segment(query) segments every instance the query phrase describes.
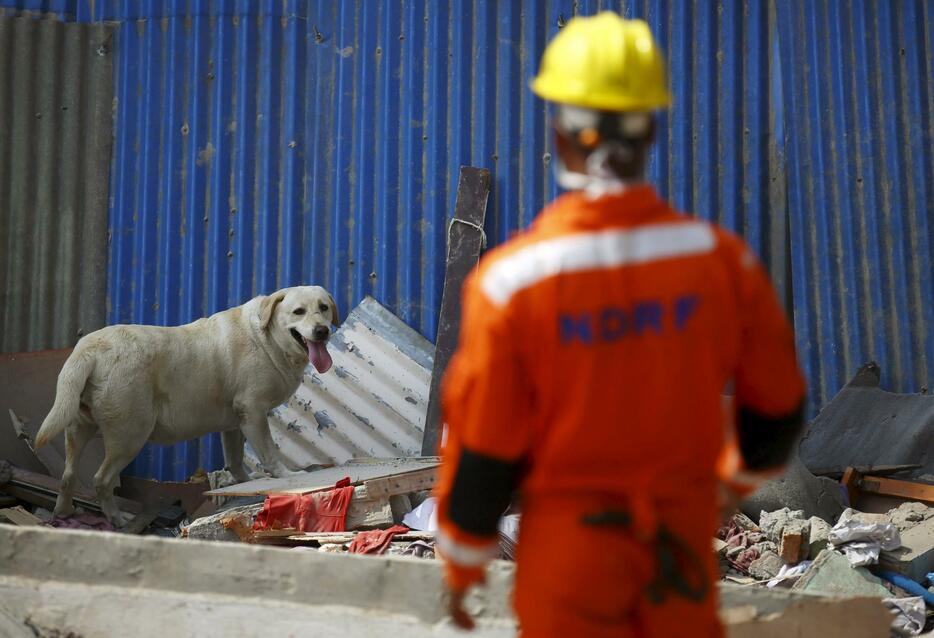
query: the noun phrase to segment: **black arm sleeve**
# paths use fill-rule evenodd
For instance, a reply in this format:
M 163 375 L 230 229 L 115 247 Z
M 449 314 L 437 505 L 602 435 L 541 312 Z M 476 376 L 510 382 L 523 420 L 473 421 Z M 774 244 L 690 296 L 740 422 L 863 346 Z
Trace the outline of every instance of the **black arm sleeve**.
M 448 518 L 463 531 L 480 536 L 490 536 L 496 534 L 499 519 L 508 506 L 519 476 L 520 462 L 507 462 L 463 448 L 450 494 Z
M 797 409 L 786 415 L 776 418 L 763 416 L 749 409 L 740 408 L 738 416 L 738 437 L 740 449 L 747 468 L 751 470 L 766 470 L 780 466 L 787 461 L 802 431 L 804 402 Z

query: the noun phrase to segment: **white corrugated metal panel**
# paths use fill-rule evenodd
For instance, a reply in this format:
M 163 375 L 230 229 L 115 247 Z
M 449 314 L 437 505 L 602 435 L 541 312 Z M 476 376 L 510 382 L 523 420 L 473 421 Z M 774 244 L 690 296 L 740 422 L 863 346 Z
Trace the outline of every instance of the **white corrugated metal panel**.
M 322 463 L 343 463 L 356 456 L 385 457 L 414 456 L 420 453 L 435 348 L 431 343 L 369 296 L 351 313 L 332 337 L 328 346 L 335 364 L 328 373 L 318 374 L 310 365 L 298 390 L 288 403 L 273 410 L 268 417 L 273 437 L 286 459 L 296 467 Z

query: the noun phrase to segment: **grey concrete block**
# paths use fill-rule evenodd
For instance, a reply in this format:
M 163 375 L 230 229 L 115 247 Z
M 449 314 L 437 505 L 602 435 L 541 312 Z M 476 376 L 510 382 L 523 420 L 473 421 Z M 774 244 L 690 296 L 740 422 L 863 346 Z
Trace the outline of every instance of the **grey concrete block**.
M 901 536 L 902 547 L 891 551 L 883 551 L 880 556 L 880 564 L 882 568 L 897 572 L 906 576 L 919 583 L 924 581 L 928 573 L 934 571 L 934 517 L 929 519 L 906 530 Z
M 201 540 L 240 542 L 240 539 L 236 533 L 227 527 L 224 523 L 233 519 L 239 519 L 244 525 L 251 526 L 263 504 L 256 504 L 233 508 L 205 517 L 197 519 L 190 524 L 187 529 L 187 538 Z
M 769 539 L 776 543 L 780 542 L 785 528 L 793 521 L 807 521 L 803 510 L 792 510 L 786 506 L 782 508 L 771 512 L 764 511 L 760 512 L 759 521 L 759 526 Z
M 816 516 L 809 519 L 810 528 L 809 535 L 809 548 L 808 557 L 812 559 L 816 558 L 823 550 L 827 549 L 829 539 L 829 535 L 832 528 L 830 524 Z
M 815 560 L 807 572 L 792 586 L 792 590 L 835 596 L 853 597 L 858 596 L 876 596 L 880 598 L 890 597 L 891 593 L 880 580 L 866 569 L 861 567 L 853 568 L 845 556 L 832 550 L 824 550 Z
M 758 580 L 764 580 L 774 578 L 784 565 L 784 562 L 775 552 L 767 551 L 762 556 L 751 563 L 749 570 L 750 575 Z

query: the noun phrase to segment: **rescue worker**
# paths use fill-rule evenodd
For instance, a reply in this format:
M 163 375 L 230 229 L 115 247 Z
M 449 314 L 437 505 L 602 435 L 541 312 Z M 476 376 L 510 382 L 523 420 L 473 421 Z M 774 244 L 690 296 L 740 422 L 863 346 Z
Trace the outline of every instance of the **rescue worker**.
M 446 427 L 439 489 L 439 553 L 443 556 L 452 618 L 465 629 L 473 624 L 462 603 L 469 588 L 482 582 L 485 563 L 498 555 L 497 524 L 515 492 L 521 505 L 514 604 L 522 637 L 721 636 L 716 598 L 717 563 L 709 543 L 719 523 L 717 496 L 726 441 L 721 395 L 725 388 L 734 388 L 736 449 L 744 466 L 730 469 L 760 478 L 781 469 L 800 431 L 804 386 L 796 361 L 792 332 L 761 264 L 739 237 L 674 210 L 641 180 L 655 128 L 652 112 L 670 105 L 663 60 L 646 23 L 608 13 L 572 19 L 546 48 L 532 91 L 554 104 L 558 182 L 568 191 L 545 209 L 527 231 L 488 253 L 464 286 L 461 338 L 445 379 L 443 403 Z

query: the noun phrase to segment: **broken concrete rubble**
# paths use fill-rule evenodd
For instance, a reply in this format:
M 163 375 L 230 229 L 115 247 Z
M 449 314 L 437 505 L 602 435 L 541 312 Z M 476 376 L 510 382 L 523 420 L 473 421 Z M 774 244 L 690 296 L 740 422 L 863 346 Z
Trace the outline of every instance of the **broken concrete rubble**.
M 749 567 L 749 573 L 752 577 L 763 581 L 772 579 L 777 575 L 784 565 L 782 558 L 777 554 L 770 551 L 766 551 L 757 559 L 752 562 Z
M 759 526 L 763 533 L 773 542 L 778 543 L 781 541 L 783 532 L 786 526 L 793 521 L 805 521 L 805 515 L 803 510 L 792 510 L 786 506 L 781 509 L 769 512 L 765 511 L 760 512 L 759 517 Z
M 242 538 L 236 533 L 235 529 L 251 529 L 256 516 L 262 507 L 262 503 L 257 503 L 228 509 L 209 516 L 197 519 L 185 528 L 183 535 L 190 539 L 213 541 L 239 542 Z
M 832 550 L 824 550 L 816 558 L 808 571 L 795 584 L 792 589 L 796 591 L 802 591 L 827 595 L 852 596 L 875 596 L 879 598 L 891 597 L 891 593 L 881 580 L 862 567 L 854 568 L 844 556 Z
M 831 525 L 819 517 L 811 517 L 809 520 L 809 545 L 808 556 L 812 559 L 817 557 L 822 551 L 828 547 Z
M 905 502 L 898 507 L 888 511 L 887 516 L 901 533 L 931 518 L 934 518 L 934 508 L 918 502 Z

